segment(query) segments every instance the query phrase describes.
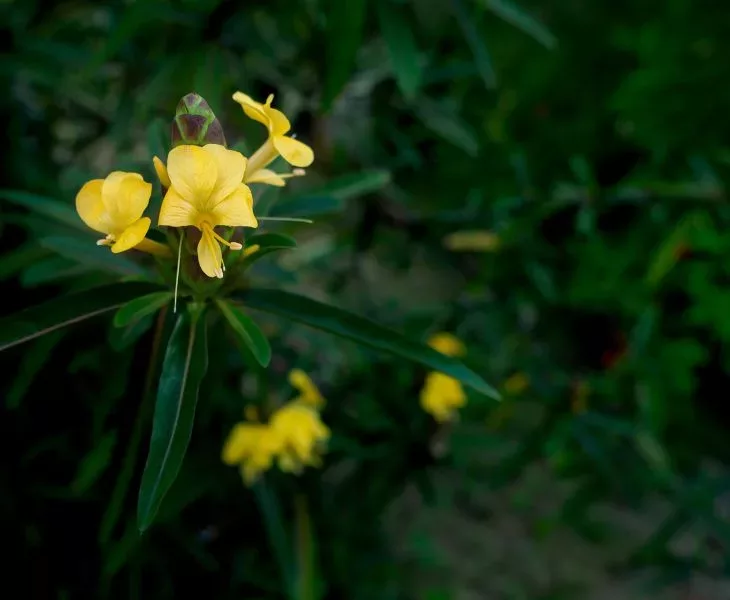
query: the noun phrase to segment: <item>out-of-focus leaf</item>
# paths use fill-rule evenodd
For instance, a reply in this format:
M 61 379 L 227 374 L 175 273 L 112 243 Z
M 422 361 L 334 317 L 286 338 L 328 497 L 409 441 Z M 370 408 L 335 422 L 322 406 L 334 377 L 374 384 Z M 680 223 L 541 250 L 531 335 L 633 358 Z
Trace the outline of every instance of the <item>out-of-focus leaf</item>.
M 419 54 L 414 35 L 412 25 L 405 16 L 400 8 L 388 0 L 379 0 L 376 4 L 380 28 L 388 49 L 391 63 L 399 88 L 405 97 L 410 100 L 414 98 L 420 85 L 422 71 Z
M 24 287 L 33 287 L 82 275 L 89 272 L 89 267 L 79 264 L 66 258 L 53 255 L 45 258 L 40 259 L 23 271 L 20 275 L 21 282 Z
M 88 492 L 88 491 L 103 473 L 109 465 L 117 439 L 116 431 L 112 431 L 104 435 L 96 446 L 84 457 L 79 465 L 76 475 L 70 487 L 74 494 L 81 496 Z
M 496 399 L 500 398 L 499 393 L 476 374 L 454 358 L 446 356 L 419 342 L 414 341 L 365 318 L 319 302 L 306 297 L 280 290 L 266 289 L 251 289 L 239 295 L 246 306 L 279 315 L 354 341 L 364 345 L 414 361 L 434 370 L 445 373 L 481 393 Z
M 682 218 L 675 228 L 659 247 L 650 264 L 646 279 L 650 285 L 655 286 L 670 272 L 679 259 L 683 245 L 687 244 L 692 233 L 702 227 L 708 218 L 704 212 L 694 212 Z
M 314 196 L 303 196 L 275 205 L 270 211 L 270 216 L 281 217 L 311 217 L 339 212 L 343 211 L 344 205 L 343 199 L 333 196 L 318 195 Z
M 152 523 L 164 497 L 177 476 L 189 443 L 193 426 L 199 386 L 207 369 L 207 332 L 203 308 L 193 305 L 181 314 L 169 339 L 160 377 L 149 452 L 140 487 L 138 509 L 138 527 L 141 532 L 147 529 Z
M 263 367 L 267 367 L 271 358 L 271 349 L 268 340 L 256 323 L 237 306 L 233 304 L 217 298 L 217 305 L 233 331 L 242 343 L 249 349 L 256 360 Z
M 170 292 L 155 292 L 134 299 L 123 306 L 118 310 L 114 317 L 113 322 L 116 327 L 124 327 L 144 317 L 154 313 L 171 302 L 174 295 Z
M 82 321 L 89 318 L 116 310 L 130 300 L 140 295 L 159 289 L 157 285 L 141 282 L 125 282 L 94 288 L 55 298 L 45 303 L 30 307 L 0 320 L 0 350 L 28 341 L 67 325 Z
M 113 254 L 107 247 L 97 246 L 89 239 L 81 239 L 69 236 L 52 236 L 43 238 L 39 242 L 43 247 L 51 250 L 66 258 L 74 260 L 83 265 L 128 276 L 143 276 L 147 271 L 132 260 L 119 254 Z
M 477 69 L 485 85 L 489 89 L 494 89 L 496 86 L 496 75 L 492 63 L 489 52 L 483 40 L 483 36 L 479 31 L 475 23 L 474 15 L 469 12 L 464 4 L 463 0 L 451 0 L 453 11 L 459 26 L 471 50 L 475 63 Z
M 366 0 L 351 0 L 345 3 L 338 0 L 328 0 L 326 12 L 327 18 L 325 79 L 323 93 L 323 101 L 324 109 L 328 110 L 350 78 L 356 62 L 357 53 L 360 48 L 364 30 L 367 3 Z
M 35 244 L 28 244 L 12 252 L 5 253 L 0 264 L 0 281 L 8 279 L 17 273 L 30 267 L 40 260 L 48 255 L 49 251 Z
M 11 410 L 17 408 L 20 404 L 23 397 L 32 383 L 37 374 L 48 359 L 53 349 L 60 341 L 65 332 L 58 330 L 50 334 L 42 337 L 35 341 L 24 353 L 18 372 L 13 379 L 13 383 L 6 395 L 6 407 Z
M 426 98 L 421 98 L 416 105 L 416 111 L 426 127 L 452 144 L 458 147 L 471 156 L 477 156 L 479 149 L 479 144 L 476 136 L 470 127 L 460 119 L 454 111 L 439 103 Z
M 255 252 L 247 255 L 241 260 L 240 264 L 242 268 L 246 268 L 268 254 L 280 250 L 293 249 L 297 247 L 296 241 L 289 236 L 277 233 L 266 233 L 264 234 L 258 234 L 250 236 L 246 241 L 246 248 L 258 247 Z
M 348 200 L 378 191 L 390 183 L 391 177 L 389 172 L 382 170 L 375 170 L 371 171 L 366 171 L 344 175 L 334 179 L 324 186 L 319 188 L 311 194 L 314 196 L 330 196 L 342 200 Z
M 521 8 L 508 0 L 480 0 L 489 10 L 504 20 L 522 31 L 547 48 L 550 49 L 554 48 L 557 43 L 555 36 L 542 24 Z
M 130 347 L 136 343 L 152 326 L 154 322 L 155 316 L 149 313 L 148 315 L 139 319 L 124 327 L 120 327 L 112 326 L 109 335 L 109 342 L 111 347 L 118 352 Z
M 57 200 L 43 196 L 27 192 L 15 190 L 0 190 L 0 198 L 57 221 L 83 231 L 88 231 L 87 227 L 80 218 L 72 206 Z

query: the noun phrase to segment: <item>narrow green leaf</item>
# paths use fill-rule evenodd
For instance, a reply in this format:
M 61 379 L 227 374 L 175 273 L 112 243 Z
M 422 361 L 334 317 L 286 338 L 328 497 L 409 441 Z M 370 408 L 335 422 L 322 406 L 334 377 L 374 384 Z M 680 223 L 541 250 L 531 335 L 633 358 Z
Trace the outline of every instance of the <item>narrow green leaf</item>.
M 372 170 L 343 175 L 331 181 L 326 185 L 315 190 L 311 195 L 324 196 L 331 196 L 341 200 L 347 200 L 362 196 L 366 194 L 378 191 L 390 183 L 391 179 L 390 172 L 383 170 Z
M 412 99 L 416 96 L 421 80 L 422 70 L 419 53 L 413 33 L 412 25 L 398 7 L 388 0 L 380 0 L 377 4 L 377 12 L 381 31 L 388 50 L 392 67 L 400 90 L 407 99 Z
M 284 291 L 271 289 L 252 289 L 241 294 L 242 301 L 248 307 L 276 314 L 354 341 L 419 363 L 429 368 L 445 373 L 478 391 L 495 399 L 500 399 L 499 393 L 476 374 L 454 358 L 445 356 L 422 343 L 411 340 L 394 331 L 385 328 L 376 323 L 333 306 L 324 304 L 306 297 Z
M 104 435 L 99 442 L 83 459 L 79 465 L 76 475 L 70 486 L 72 492 L 78 496 L 82 496 L 88 491 L 104 472 L 108 466 L 111 460 L 113 451 L 117 441 L 117 435 L 116 431 L 111 431 Z
M 267 367 L 271 358 L 271 349 L 268 341 L 266 337 L 254 321 L 248 316 L 238 307 L 231 303 L 218 299 L 216 301 L 221 312 L 228 322 L 234 332 L 243 343 L 251 352 L 258 363 L 263 367 Z
M 53 299 L 45 303 L 28 308 L 0 320 L 0 350 L 28 341 L 65 326 L 102 314 L 116 310 L 130 300 L 140 295 L 160 288 L 152 284 L 140 282 L 125 282 L 89 289 Z
M 250 248 L 254 246 L 260 246 L 255 252 L 246 256 L 241 260 L 240 264 L 244 268 L 246 268 L 263 257 L 270 253 L 285 249 L 293 249 L 297 247 L 297 242 L 289 236 L 277 233 L 267 233 L 249 236 L 246 241 L 246 248 Z
M 507 0 L 481 0 L 486 7 L 497 16 L 519 29 L 547 48 L 552 49 L 556 46 L 557 41 L 554 35 L 542 24 L 520 7 Z
M 150 314 L 124 327 L 111 326 L 108 336 L 109 344 L 115 351 L 120 352 L 134 345 L 154 324 L 155 316 Z
M 159 384 L 149 452 L 140 488 L 138 507 L 138 527 L 141 533 L 150 526 L 166 493 L 177 476 L 189 443 L 192 431 L 199 387 L 207 368 L 207 354 L 206 325 L 202 310 L 196 306 L 192 306 L 181 314 L 170 337 L 163 363 Z
M 81 264 L 109 272 L 109 271 L 125 275 L 141 276 L 145 274 L 146 270 L 132 260 L 119 254 L 114 254 L 106 247 L 98 246 L 89 238 L 82 239 L 69 236 L 51 236 L 39 239 L 40 246 L 55 252 L 61 256 L 75 261 Z
M 363 0 L 350 0 L 346 3 L 339 0 L 329 0 L 326 12 L 327 17 L 326 68 L 323 95 L 324 110 L 328 110 L 349 79 L 354 69 L 358 50 L 361 46 L 364 29 L 367 1 Z
M 341 212 L 344 207 L 343 200 L 334 196 L 320 195 L 303 196 L 275 205 L 270 211 L 270 216 L 280 217 L 310 217 Z
M 5 400 L 6 406 L 9 410 L 16 409 L 20 404 L 28 389 L 38 373 L 50 356 L 54 348 L 59 342 L 63 336 L 64 331 L 58 330 L 53 333 L 42 337 L 35 341 L 28 350 L 23 353 L 23 357 L 16 376 L 11 387 L 8 391 Z
M 471 156 L 477 156 L 479 149 L 479 145 L 477 137 L 469 126 L 462 121 L 455 111 L 438 102 L 423 97 L 416 107 L 416 111 L 424 125 L 447 141 L 461 149 Z
M 64 224 L 78 229 L 84 231 L 88 231 L 87 227 L 80 218 L 73 208 L 68 204 L 55 199 L 23 191 L 15 190 L 0 190 L 0 198 L 27 209 L 32 212 L 45 216 Z
M 173 297 L 172 292 L 156 292 L 133 299 L 129 302 L 120 308 L 115 315 L 113 321 L 115 327 L 124 327 L 145 317 L 154 313 L 171 302 Z
M 469 14 L 469 12 L 464 5 L 463 0 L 451 0 L 453 11 L 459 26 L 473 55 L 476 67 L 485 85 L 489 89 L 494 89 L 496 86 L 496 75 L 492 63 L 489 52 L 484 42 L 483 37 L 475 23 L 473 14 Z

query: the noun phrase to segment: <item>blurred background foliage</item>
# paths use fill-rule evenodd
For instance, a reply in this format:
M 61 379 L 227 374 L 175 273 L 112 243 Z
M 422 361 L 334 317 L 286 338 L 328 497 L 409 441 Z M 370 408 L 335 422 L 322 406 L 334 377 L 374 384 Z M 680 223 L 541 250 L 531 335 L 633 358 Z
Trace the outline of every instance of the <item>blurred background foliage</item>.
M 719 581 L 728 573 L 728 389 L 730 325 L 726 181 L 730 166 L 729 11 L 710 1 L 406 0 L 301 1 L 164 0 L 47 3 L 6 0 L 1 4 L 4 174 L 0 210 L 4 313 L 141 267 L 127 258 L 97 251 L 72 208 L 80 184 L 115 169 L 135 170 L 154 181 L 151 156 L 166 154 L 169 120 L 181 95 L 195 90 L 208 100 L 239 150 L 255 149 L 263 134 L 229 98 L 238 88 L 262 100 L 271 92 L 318 157 L 308 177 L 257 198 L 258 214 L 315 216 L 315 226 L 296 226 L 300 249 L 256 266 L 257 285 L 292 286 L 423 339 L 437 330 L 453 331 L 468 345 L 467 362 L 504 391 L 501 405 L 471 394 L 458 423 L 439 428 L 417 405 L 424 371 L 296 326 L 260 318 L 275 348 L 272 366 L 264 375 L 214 337 L 190 451 L 156 525 L 140 539 L 133 518 L 150 425 L 150 374 L 159 360 L 152 318 L 121 332 L 102 320 L 46 336 L 4 354 L 0 517 L 9 554 L 3 570 L 34 598 L 172 598 L 194 588 L 213 598 L 506 599 L 632 597 L 619 583 L 646 572 L 636 597 L 685 598 L 700 577 Z M 322 418 L 334 432 L 324 466 L 296 478 L 273 472 L 251 490 L 220 459 L 221 444 L 246 405 L 291 397 L 285 374 L 293 366 L 310 372 L 329 401 Z M 581 565 L 593 555 L 605 579 L 589 582 Z M 725 599 L 730 593 L 713 587 L 695 598 Z M 525 541 L 519 551 L 509 550 L 516 536 Z

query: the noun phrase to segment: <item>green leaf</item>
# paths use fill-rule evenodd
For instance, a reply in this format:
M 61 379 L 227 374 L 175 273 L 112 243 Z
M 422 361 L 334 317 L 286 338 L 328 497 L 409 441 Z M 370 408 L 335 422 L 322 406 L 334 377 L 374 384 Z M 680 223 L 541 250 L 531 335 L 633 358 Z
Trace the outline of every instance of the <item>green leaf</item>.
M 115 327 L 124 327 L 138 321 L 144 317 L 154 313 L 171 302 L 173 295 L 171 292 L 155 292 L 134 299 L 129 302 L 120 308 L 115 315 L 113 321 Z
M 216 302 L 221 312 L 228 322 L 234 332 L 245 346 L 249 349 L 258 363 L 263 367 L 267 367 L 271 358 L 271 349 L 268 341 L 266 337 L 254 321 L 248 316 L 238 307 L 223 300 L 217 299 Z
M 128 276 L 140 276 L 146 274 L 146 270 L 132 260 L 119 254 L 113 254 L 107 247 L 97 246 L 88 238 L 81 239 L 76 237 L 66 236 L 50 236 L 38 240 L 41 246 L 55 252 L 59 255 L 85 265 L 109 272 L 113 272 Z
M 478 140 L 472 129 L 462 121 L 455 111 L 438 102 L 425 98 L 416 105 L 416 111 L 426 127 L 427 127 L 447 141 L 458 147 L 471 156 L 477 156 L 479 149 Z
M 346 3 L 339 0 L 329 0 L 326 10 L 327 22 L 326 56 L 327 56 L 323 96 L 324 109 L 328 110 L 349 79 L 354 69 L 358 50 L 361 46 L 363 36 L 367 3 L 366 0 L 350 0 Z
M 32 344 L 30 348 L 23 353 L 23 357 L 16 376 L 11 387 L 8 391 L 5 400 L 6 406 L 9 410 L 16 409 L 20 404 L 28 389 L 38 373 L 50 356 L 54 348 L 60 341 L 64 333 L 62 330 L 58 330 L 53 333 L 42 337 Z
M 422 69 L 419 58 L 419 53 L 413 33 L 412 25 L 398 7 L 387 0 L 380 0 L 377 4 L 377 12 L 381 31 L 388 50 L 392 67 L 400 90 L 407 99 L 411 100 L 415 97 L 421 82 Z
M 472 53 L 476 67 L 487 89 L 494 89 L 496 86 L 496 76 L 488 50 L 484 43 L 483 38 L 474 21 L 474 15 L 469 13 L 464 5 L 463 0 L 451 0 L 453 12 Z
M 556 46 L 557 41 L 554 35 L 542 24 L 518 6 L 507 0 L 481 0 L 486 7 L 492 12 L 504 20 L 522 31 L 547 48 L 552 49 Z
M 446 356 L 421 343 L 409 339 L 394 331 L 387 329 L 372 321 L 332 306 L 327 305 L 303 296 L 280 290 L 268 289 L 252 289 L 241 294 L 242 300 L 247 307 L 273 313 L 357 342 L 419 363 L 431 369 L 445 373 L 478 391 L 495 399 L 500 399 L 499 393 L 476 374 L 454 358 Z
M 267 233 L 249 236 L 246 241 L 246 249 L 256 245 L 260 248 L 255 252 L 246 256 L 241 260 L 240 265 L 246 268 L 267 254 L 284 249 L 293 249 L 297 247 L 297 242 L 289 236 L 277 233 Z
M 125 282 L 89 289 L 53 299 L 45 303 L 28 308 L 0 320 L 0 350 L 31 340 L 67 325 L 73 324 L 95 316 L 116 310 L 130 300 L 140 295 L 160 288 L 152 284 L 140 282 Z
M 88 231 L 88 227 L 83 222 L 73 208 L 69 205 L 58 200 L 23 191 L 13 190 L 0 190 L 0 198 L 39 214 L 83 231 Z
M 380 190 L 391 182 L 390 172 L 383 170 L 372 170 L 355 173 L 347 174 L 330 181 L 327 185 L 316 189 L 312 194 L 319 196 L 331 196 L 341 200 L 347 200 Z
M 151 314 L 136 321 L 125 327 L 111 327 L 108 336 L 109 344 L 115 351 L 119 352 L 133 345 L 153 326 L 155 319 L 154 315 Z
M 78 496 L 82 496 L 88 491 L 104 472 L 111 460 L 113 451 L 117 441 L 117 435 L 116 431 L 111 431 L 102 437 L 97 446 L 90 451 L 84 458 L 79 465 L 74 481 L 70 485 L 72 492 Z
M 202 309 L 194 305 L 181 314 L 170 337 L 163 363 L 153 421 L 153 426 L 149 452 L 140 487 L 138 507 L 138 527 L 141 533 L 150 526 L 166 493 L 177 476 L 191 437 L 199 387 L 207 367 L 207 354 L 206 325 Z
M 286 202 L 275 205 L 270 211 L 270 216 L 303 217 L 309 217 L 340 212 L 343 210 L 344 206 L 343 200 L 334 196 L 318 195 L 314 196 L 304 196 L 298 197 Z

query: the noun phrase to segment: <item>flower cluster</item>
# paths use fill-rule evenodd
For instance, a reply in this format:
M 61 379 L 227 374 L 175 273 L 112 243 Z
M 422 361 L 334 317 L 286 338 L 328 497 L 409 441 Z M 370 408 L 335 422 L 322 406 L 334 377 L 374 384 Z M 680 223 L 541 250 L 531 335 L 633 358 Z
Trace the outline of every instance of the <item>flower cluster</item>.
M 309 166 L 314 160 L 313 151 L 303 143 L 286 135 L 291 127 L 286 115 L 272 107 L 273 94 L 262 104 L 237 91 L 232 98 L 240 104 L 246 115 L 268 127 L 268 137 L 261 147 L 248 159 L 240 153 L 226 148 L 221 126 L 204 100 L 196 94 L 189 94 L 180 101 L 173 125 L 173 146 L 165 163 L 156 156 L 152 159 L 164 196 L 158 218 L 158 226 L 184 229 L 193 228 L 200 233 L 195 253 L 201 270 L 209 278 L 222 278 L 225 268 L 223 249 L 242 250 L 242 244 L 231 241 L 216 231 L 217 227 L 258 227 L 258 220 L 254 214 L 252 193 L 248 184 L 285 185 L 285 179 L 305 174 L 302 168 Z M 113 172 L 104 179 L 96 179 L 85 183 L 76 197 L 77 212 L 86 225 L 105 236 L 96 243 L 109 246 L 114 253 L 135 249 L 163 256 L 173 256 L 170 247 L 146 238 L 152 219 L 143 215 L 151 197 L 152 187 L 138 173 Z M 289 174 L 276 173 L 266 168 L 279 155 L 296 168 Z
M 434 419 L 440 423 L 446 422 L 453 419 L 458 409 L 466 404 L 466 395 L 464 389 L 459 381 L 440 372 L 429 372 L 420 394 L 420 404 L 423 410 L 432 415 Z M 442 332 L 431 337 L 428 344 L 436 350 L 447 356 L 462 356 L 465 352 L 465 348 L 461 341 L 451 334 Z
M 267 423 L 255 422 L 251 417 L 235 426 L 229 435 L 222 452 L 222 459 L 226 464 L 240 467 L 243 478 L 248 486 L 252 483 L 264 472 L 270 469 L 276 461 L 281 471 L 299 473 L 307 466 L 319 466 L 321 462 L 321 454 L 331 433 L 321 420 L 319 413 L 325 402 L 317 387 L 303 371 L 296 369 L 290 372 L 289 380 L 293 387 L 298 390 L 299 395 L 275 411 Z

